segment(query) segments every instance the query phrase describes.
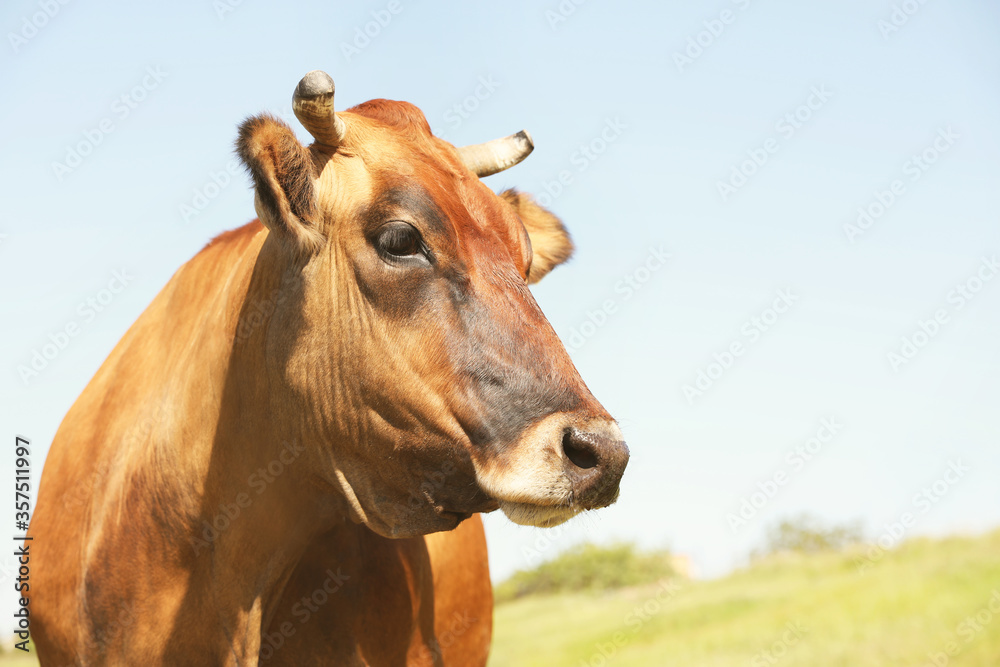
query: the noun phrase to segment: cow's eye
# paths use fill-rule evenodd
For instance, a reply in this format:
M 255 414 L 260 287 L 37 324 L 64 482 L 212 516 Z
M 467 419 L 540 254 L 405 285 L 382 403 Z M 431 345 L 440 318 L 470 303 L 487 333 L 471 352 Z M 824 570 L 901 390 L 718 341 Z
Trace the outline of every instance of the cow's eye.
M 425 248 L 424 243 L 418 230 L 408 223 L 400 221 L 394 221 L 386 224 L 380 229 L 376 238 L 376 245 L 379 250 L 391 256 L 398 257 L 408 257 L 423 254 Z

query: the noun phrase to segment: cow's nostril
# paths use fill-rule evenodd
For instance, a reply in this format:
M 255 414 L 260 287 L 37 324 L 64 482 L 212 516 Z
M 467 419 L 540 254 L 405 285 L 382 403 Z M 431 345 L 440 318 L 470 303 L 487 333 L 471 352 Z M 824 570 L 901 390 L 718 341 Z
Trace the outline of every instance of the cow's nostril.
M 563 441 L 563 449 L 568 459 L 577 467 L 583 469 L 591 469 L 598 465 L 597 457 L 592 446 L 589 442 L 575 438 L 573 430 L 569 430 L 564 434 Z

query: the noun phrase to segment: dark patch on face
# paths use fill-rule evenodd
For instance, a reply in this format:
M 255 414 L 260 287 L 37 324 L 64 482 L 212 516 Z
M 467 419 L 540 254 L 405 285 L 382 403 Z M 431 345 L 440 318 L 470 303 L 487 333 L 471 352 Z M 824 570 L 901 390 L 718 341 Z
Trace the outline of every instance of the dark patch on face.
M 384 315 L 413 325 L 418 318 L 423 326 L 435 326 L 431 318 L 441 310 L 439 305 L 450 302 L 457 310 L 468 296 L 468 270 L 457 250 L 459 245 L 455 228 L 448 216 L 421 185 L 410 182 L 388 185 L 359 215 L 366 242 L 376 256 L 363 259 L 355 265 L 355 273 L 359 287 L 364 295 Z M 398 224 L 397 220 L 410 224 L 420 233 L 423 252 L 420 256 L 401 258 L 388 256 L 380 250 L 379 238 L 389 224 Z
M 408 221 L 422 232 L 435 260 L 430 263 L 401 264 L 389 259 L 390 267 L 363 270 L 376 278 L 358 277 L 363 292 L 384 314 L 397 319 L 427 343 L 414 345 L 407 354 L 434 354 L 441 342 L 447 366 L 439 370 L 448 380 L 449 403 L 463 429 L 476 449 L 499 451 L 515 443 L 528 427 L 552 413 L 577 411 L 590 397 L 557 337 L 529 291 L 517 259 L 512 256 L 508 231 L 478 223 L 457 196 L 439 204 L 419 182 L 390 185 L 360 214 L 366 238 L 372 245 L 379 229 L 392 220 Z M 489 203 L 476 207 L 480 215 L 490 215 Z
M 580 393 L 582 384 L 568 360 L 557 337 L 544 335 L 549 326 L 537 308 L 524 307 L 508 312 L 483 308 L 481 302 L 473 296 L 469 307 L 462 310 L 463 331 L 448 342 L 465 389 L 469 412 L 460 416 L 463 428 L 476 448 L 492 447 L 502 449 L 516 441 L 526 428 L 548 415 L 557 412 L 570 412 L 579 409 L 585 400 Z M 559 346 L 551 351 L 546 350 L 552 345 Z
M 409 218 L 434 236 L 454 236 L 445 214 L 425 190 L 413 184 L 403 184 L 390 187 L 382 192 L 367 208 L 362 215 L 365 222 L 365 229 L 368 234 L 386 222 L 395 219 L 405 220 Z

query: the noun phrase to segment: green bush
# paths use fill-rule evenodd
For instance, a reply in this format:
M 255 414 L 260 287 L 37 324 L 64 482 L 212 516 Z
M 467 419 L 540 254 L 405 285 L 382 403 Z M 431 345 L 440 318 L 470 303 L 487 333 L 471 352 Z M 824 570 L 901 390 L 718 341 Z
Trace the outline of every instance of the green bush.
M 495 596 L 497 603 L 527 596 L 572 591 L 613 589 L 653 582 L 675 574 L 668 551 L 641 552 L 631 542 L 606 546 L 586 544 L 571 548 L 554 559 L 529 570 L 518 571 L 496 587 Z
M 858 523 L 830 526 L 824 525 L 821 521 L 808 515 L 802 515 L 798 517 L 784 520 L 769 528 L 763 551 L 754 554 L 759 557 L 782 552 L 815 553 L 830 551 L 838 551 L 846 547 L 863 541 L 863 532 Z

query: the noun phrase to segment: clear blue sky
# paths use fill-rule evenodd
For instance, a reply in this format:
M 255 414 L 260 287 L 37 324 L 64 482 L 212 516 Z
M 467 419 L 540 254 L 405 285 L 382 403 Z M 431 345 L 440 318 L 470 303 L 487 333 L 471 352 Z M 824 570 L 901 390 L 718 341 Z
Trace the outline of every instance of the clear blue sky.
M 1000 278 L 979 283 L 1000 251 L 1000 6 L 985 0 L 924 3 L 913 16 L 893 15 L 893 2 L 585 2 L 557 23 L 558 2 L 459 3 L 389 2 L 328 3 L 245 1 L 220 13 L 221 2 L 69 2 L 43 23 L 37 1 L 11 0 L 0 12 L 0 64 L 3 206 L 0 245 L 3 434 L 27 434 L 35 442 L 35 479 L 58 422 L 112 347 L 176 269 L 214 235 L 254 217 L 246 176 L 224 177 L 238 121 L 263 109 L 288 114 L 291 91 L 304 72 L 321 67 L 335 77 L 340 108 L 375 97 L 409 100 L 421 107 L 436 130 L 457 144 L 478 142 L 528 128 L 537 146 L 529 160 L 487 182 L 544 194 L 574 234 L 576 258 L 546 278 L 534 291 L 595 394 L 620 421 L 633 453 L 618 505 L 551 532 L 515 526 L 498 514 L 486 522 L 495 577 L 529 565 L 525 549 L 551 537 L 545 558 L 578 541 L 628 539 L 689 554 L 703 575 L 717 575 L 739 565 L 773 520 L 807 511 L 830 521 L 864 520 L 872 536 L 907 511 L 917 515 L 908 535 L 984 529 L 1000 522 Z M 38 376 L 23 383 L 17 368 L 70 322 L 80 331 Z M 728 515 L 776 475 L 785 482 L 735 531 Z M 913 498 L 956 463 L 970 468 L 931 501 Z M 921 328 L 936 332 L 898 369 L 887 358 Z M 839 426 L 809 461 L 794 453 L 831 417 Z M 374 12 L 392 17 L 357 53 L 346 49 Z M 132 279 L 99 311 L 86 306 L 123 268 Z M 80 142 L 89 153 L 70 171 L 57 167 Z M 12 486 L 12 455 L 0 457 L 0 489 Z M 655 272 L 645 268 L 654 248 L 671 255 Z M 879 215 L 856 230 L 860 207 Z M 2 609 L 14 602 L 9 579 L 4 578 Z

